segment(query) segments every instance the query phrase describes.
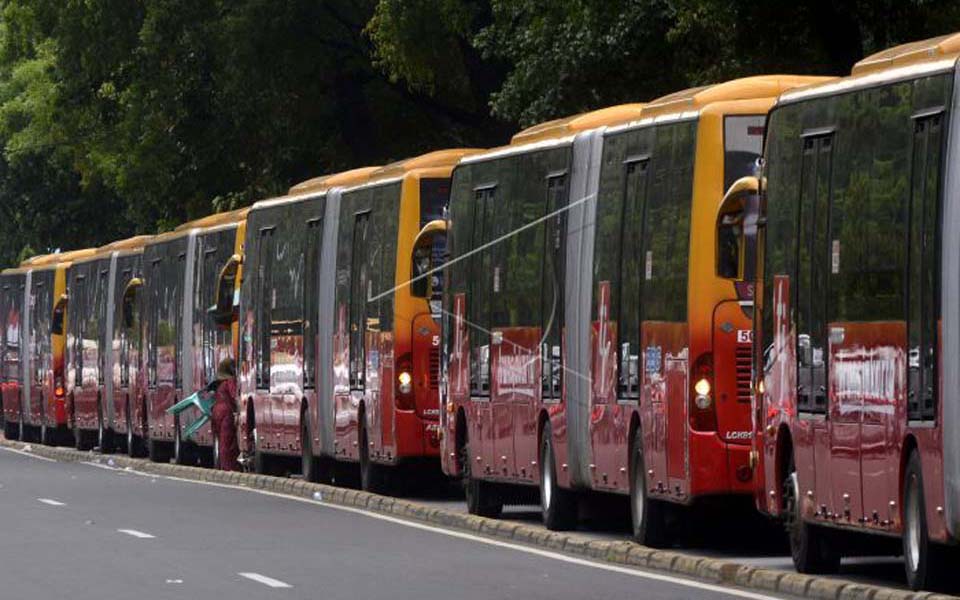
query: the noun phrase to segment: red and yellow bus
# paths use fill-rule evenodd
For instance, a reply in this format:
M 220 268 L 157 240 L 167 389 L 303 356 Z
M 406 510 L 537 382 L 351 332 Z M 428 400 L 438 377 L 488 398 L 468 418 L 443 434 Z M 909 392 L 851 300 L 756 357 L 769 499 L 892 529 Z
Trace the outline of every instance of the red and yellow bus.
M 287 196 L 257 202 L 248 213 L 244 252 L 232 257 L 221 273 L 216 312 L 221 323 L 236 322 L 242 342 L 239 349 L 240 445 L 243 456 L 256 472 L 277 472 L 286 458 L 299 457 L 305 479 L 316 481 L 329 478 L 331 457 L 322 449 L 333 445 L 332 436 L 320 441 L 321 424 L 329 420 L 318 408 L 319 397 L 332 398 L 320 392 L 331 384 L 331 368 L 320 368 L 321 344 L 330 362 L 329 343 L 322 344 L 320 333 L 329 310 L 320 312 L 320 295 L 332 289 L 331 284 L 321 286 L 320 270 L 322 262 L 334 259 L 332 253 L 322 253 L 326 239 L 336 231 L 336 205 L 342 187 L 363 182 L 380 167 L 368 167 L 312 179 L 293 187 Z
M 413 243 L 422 225 L 441 217 L 449 195 L 449 175 L 456 162 L 472 150 L 445 150 L 374 169 L 366 169 L 314 180 L 293 188 L 291 197 L 257 203 L 249 216 L 245 277 L 241 299 L 241 329 L 245 343 L 241 381 L 245 451 L 253 455 L 257 471 L 275 470 L 277 457 L 300 455 L 306 478 L 313 479 L 328 474 L 330 465 L 359 476 L 364 489 L 384 489 L 391 483 L 392 467 L 436 461 L 439 450 L 437 380 L 439 369 L 439 324 L 422 289 L 410 285 Z
M 62 298 L 62 305 L 71 316 L 67 320 L 67 405 L 74 444 L 79 450 L 97 447 L 103 452 L 114 451 L 114 427 L 117 420 L 114 392 L 114 376 L 117 364 L 115 360 L 119 348 L 116 343 L 117 303 L 123 284 L 140 255 L 148 236 L 138 236 L 104 246 L 80 259 L 74 259 L 67 273 L 67 295 Z
M 167 409 L 180 400 L 206 387 L 215 377 L 220 359 L 236 356 L 235 329 L 218 323 L 214 312 L 209 310 L 215 303 L 220 272 L 233 255 L 241 254 L 246 224 L 247 208 L 213 215 L 183 224 L 174 231 L 153 237 L 143 248 L 143 286 L 136 294 L 142 310 L 143 346 L 141 368 L 145 377 L 143 404 L 147 424 L 146 449 L 152 461 L 165 461 L 173 458 L 178 464 L 215 463 L 218 447 L 209 425 L 203 426 L 191 440 L 184 439 L 181 433 L 198 414 L 193 410 L 175 417 L 167 413 Z
M 106 429 L 110 438 L 106 450 L 111 449 L 114 444 L 123 448 L 132 456 L 142 456 L 146 430 L 146 414 L 143 401 L 144 387 L 143 372 L 141 368 L 142 348 L 142 324 L 140 318 L 141 312 L 137 292 L 142 284 L 142 258 L 144 245 L 152 236 L 140 236 L 109 244 L 99 250 L 110 257 L 110 273 L 106 298 L 106 311 L 111 316 L 104 332 L 106 337 L 104 362 L 106 371 L 103 391 L 105 403 L 111 407 L 106 412 Z
M 758 311 L 755 334 L 754 454 L 757 504 L 763 512 L 786 520 L 794 562 L 801 572 L 836 572 L 843 555 L 888 548 L 886 541 L 901 543 L 908 583 L 914 589 L 934 587 L 956 569 L 947 548 L 960 541 L 960 439 L 949 429 L 960 417 L 960 371 L 955 366 L 960 354 L 960 267 L 958 155 L 960 122 L 954 113 L 958 100 L 960 33 L 893 48 L 858 62 L 849 77 L 782 95 L 768 117 L 764 179 L 743 182 L 727 196 L 731 204 L 750 198 L 761 207 Z M 853 532 L 875 534 L 867 543 Z
M 66 308 L 64 302 L 66 290 L 66 274 L 71 262 L 93 254 L 95 250 L 80 250 L 35 257 L 23 262 L 19 268 L 5 270 L 0 276 L 0 304 L 0 319 L 4 331 L 3 336 L 4 389 L 6 433 L 8 438 L 42 442 L 50 445 L 63 443 L 69 438 L 65 389 L 65 330 Z
M 464 158 L 454 172 L 447 234 L 450 254 L 444 293 L 444 363 L 449 366 L 445 385 L 443 465 L 447 474 L 464 477 L 470 512 L 495 516 L 518 493 L 539 491 L 545 524 L 553 529 L 575 526 L 578 491 L 592 490 L 631 495 L 635 538 L 648 545 L 668 543 L 667 511 L 707 496 L 750 493 L 750 377 L 752 288 L 716 274 L 715 264 L 730 257 L 718 250 L 715 215 L 727 185 L 754 172 L 761 152 L 764 117 L 779 94 L 823 79 L 777 75 L 747 78 L 671 94 L 647 104 L 616 107 L 546 124 L 519 134 L 508 147 Z

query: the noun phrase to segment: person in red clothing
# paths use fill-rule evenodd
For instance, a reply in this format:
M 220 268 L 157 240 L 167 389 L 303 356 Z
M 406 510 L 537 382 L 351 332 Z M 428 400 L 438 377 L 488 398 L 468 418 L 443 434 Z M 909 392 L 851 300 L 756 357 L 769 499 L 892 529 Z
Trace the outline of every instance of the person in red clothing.
M 218 369 L 215 394 L 215 402 L 212 408 L 211 418 L 213 433 L 219 443 L 219 469 L 226 471 L 234 471 L 239 470 L 238 458 L 239 454 L 239 449 L 236 431 L 236 397 L 237 393 L 234 361 L 230 358 L 225 358 L 220 363 Z

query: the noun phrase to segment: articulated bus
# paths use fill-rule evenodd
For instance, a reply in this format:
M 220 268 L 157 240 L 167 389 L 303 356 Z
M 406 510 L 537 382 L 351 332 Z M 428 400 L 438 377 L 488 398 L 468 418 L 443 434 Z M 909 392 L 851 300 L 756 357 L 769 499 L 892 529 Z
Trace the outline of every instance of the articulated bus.
M 239 376 L 239 395 L 241 399 L 241 449 L 255 471 L 261 473 L 276 471 L 283 456 L 300 456 L 304 478 L 313 481 L 326 479 L 326 464 L 314 444 L 303 444 L 301 440 L 314 440 L 313 432 L 319 432 L 318 389 L 330 383 L 330 375 L 321 378 L 318 372 L 320 330 L 323 322 L 319 297 L 333 285 L 321 286 L 320 266 L 324 241 L 336 224 L 334 204 L 339 198 L 339 187 L 363 182 L 380 167 L 365 167 L 342 173 L 312 179 L 290 188 L 289 195 L 254 203 L 247 218 L 246 253 L 231 260 L 238 266 L 222 270 L 217 301 L 218 313 L 226 323 L 237 309 L 242 343 Z M 230 297 L 238 294 L 241 312 Z M 246 276 L 237 272 L 241 262 Z
M 20 425 L 22 412 L 21 371 L 21 359 L 22 315 L 24 303 L 24 285 L 25 275 L 17 269 L 8 269 L 0 273 L 0 322 L 2 326 L 0 333 L 0 358 L 2 358 L 2 372 L 0 372 L 0 394 L 2 402 L 4 422 L 4 434 L 7 439 L 19 439 L 21 435 Z
M 141 311 L 139 317 L 133 316 L 127 321 L 142 321 L 142 361 L 140 367 L 144 374 L 143 399 L 147 430 L 146 451 L 152 461 L 166 461 L 172 458 L 179 464 L 212 463 L 217 460 L 218 447 L 209 424 L 201 427 L 192 440 L 184 440 L 180 434 L 198 415 L 195 408 L 175 417 L 167 413 L 167 409 L 180 400 L 204 388 L 215 379 L 218 365 L 223 358 L 235 356 L 236 339 L 232 329 L 218 324 L 213 310 L 220 272 L 233 256 L 243 252 L 247 208 L 214 215 L 181 225 L 175 231 L 159 235 L 145 245 L 142 261 L 143 288 L 135 293 L 136 301 L 130 304 L 131 312 Z
M 148 236 L 139 236 L 105 245 L 81 260 L 74 260 L 68 271 L 67 282 L 68 293 L 60 300 L 70 316 L 67 320 L 67 388 L 69 420 L 73 430 L 73 439 L 76 449 L 87 449 L 97 446 L 103 453 L 114 450 L 113 430 L 117 420 L 113 378 L 115 351 L 114 336 L 119 279 L 129 277 L 130 261 L 136 261 Z
M 754 447 L 757 501 L 761 511 L 786 519 L 795 566 L 802 572 L 836 572 L 842 555 L 863 550 L 862 537 L 841 532 L 875 533 L 896 543 L 901 538 L 908 581 L 913 589 L 934 586 L 957 565 L 947 563 L 947 546 L 960 542 L 960 438 L 947 425 L 960 421 L 960 304 L 960 234 L 956 229 L 960 220 L 960 123 L 957 119 L 960 33 L 894 48 L 859 61 L 848 78 L 782 95 L 768 120 L 763 179 L 740 185 L 742 196 L 756 196 L 757 183 L 762 183 L 759 239 L 761 284 L 756 325 Z M 884 548 L 881 537 L 867 540 L 871 549 Z
M 447 474 L 464 478 L 470 512 L 496 516 L 505 502 L 539 489 L 544 521 L 552 529 L 575 526 L 578 490 L 630 494 L 635 537 L 649 546 L 668 543 L 667 511 L 709 495 L 750 494 L 750 379 L 752 288 L 716 274 L 714 264 L 730 257 L 719 251 L 714 218 L 727 185 L 754 172 L 761 150 L 765 115 L 780 92 L 822 81 L 820 77 L 760 76 L 679 92 L 644 105 L 626 105 L 542 125 L 517 135 L 509 147 L 465 158 L 454 172 L 449 217 L 449 260 L 444 295 L 445 376 L 443 466 Z
M 0 276 L 0 318 L 3 328 L 3 362 L 5 366 L 4 399 L 5 432 L 8 438 L 55 444 L 63 443 L 69 436 L 65 392 L 65 344 L 64 325 L 66 316 L 62 298 L 66 291 L 66 273 L 71 261 L 94 253 L 92 249 L 34 257 L 24 262 L 20 268 L 5 270 Z
M 241 448 L 253 457 L 257 472 L 273 470 L 276 457 L 300 455 L 305 477 L 313 480 L 329 476 L 332 467 L 356 466 L 339 471 L 354 471 L 365 489 L 385 489 L 393 480 L 391 467 L 438 459 L 437 377 L 439 370 L 439 323 L 422 291 L 410 285 L 412 246 L 422 225 L 440 217 L 448 199 L 450 172 L 457 161 L 471 150 L 443 150 L 376 169 L 364 169 L 306 182 L 292 189 L 293 197 L 256 203 L 249 217 L 246 263 L 241 298 L 241 329 L 244 342 L 240 389 L 243 400 Z
M 142 456 L 147 427 L 142 372 L 140 368 L 142 352 L 142 332 L 137 292 L 142 285 L 142 258 L 144 245 L 152 236 L 138 236 L 102 247 L 99 251 L 110 256 L 110 271 L 107 294 L 107 311 L 111 316 L 105 327 L 105 358 L 104 395 L 105 401 L 111 408 L 105 411 L 105 430 L 109 439 L 105 441 L 107 447 L 101 446 L 101 450 L 108 451 L 115 444 L 122 447 L 132 456 Z

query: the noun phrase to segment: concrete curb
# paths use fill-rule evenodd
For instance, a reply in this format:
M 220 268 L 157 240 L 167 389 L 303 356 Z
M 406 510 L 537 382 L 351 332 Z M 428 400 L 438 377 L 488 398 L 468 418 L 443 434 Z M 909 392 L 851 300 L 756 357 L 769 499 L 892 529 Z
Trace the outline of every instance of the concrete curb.
M 725 560 L 704 557 L 682 552 L 651 549 L 629 541 L 607 541 L 591 540 L 575 533 L 551 532 L 523 524 L 475 516 L 432 507 L 399 498 L 382 496 L 362 491 L 306 482 L 301 480 L 151 462 L 122 455 L 104 455 L 59 447 L 50 447 L 10 441 L 0 438 L 1 446 L 64 462 L 92 462 L 159 475 L 267 491 L 290 496 L 308 498 L 327 504 L 350 507 L 482 536 L 545 549 L 573 556 L 677 575 L 708 583 L 796 597 L 833 600 L 947 600 L 959 597 L 921 592 L 912 592 L 834 579 L 754 567 Z

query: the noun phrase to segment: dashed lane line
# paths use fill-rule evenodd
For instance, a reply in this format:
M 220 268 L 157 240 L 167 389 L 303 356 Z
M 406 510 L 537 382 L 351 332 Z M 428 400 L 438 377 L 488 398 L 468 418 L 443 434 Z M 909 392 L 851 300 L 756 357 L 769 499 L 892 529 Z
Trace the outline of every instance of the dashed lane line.
M 37 498 L 37 501 L 47 505 L 52 506 L 58 507 L 67 505 L 65 503 L 54 499 L 46 498 Z
M 148 533 L 132 529 L 117 529 L 118 532 L 137 538 L 142 539 L 155 539 L 156 536 Z
M 610 572 L 718 593 L 724 595 L 752 600 L 773 600 L 779 596 L 744 590 L 727 586 L 702 582 L 678 576 L 656 573 L 640 569 L 602 563 L 570 556 L 556 552 L 484 537 L 464 532 L 403 519 L 358 508 L 326 503 L 320 501 L 264 490 L 209 481 L 196 480 L 167 475 L 158 475 L 158 478 L 174 481 L 259 494 L 341 511 L 353 513 L 403 526 L 488 545 L 499 547 L 558 561 Z
M 272 588 L 292 588 L 291 585 L 279 580 L 253 572 L 239 572 L 240 576 Z

